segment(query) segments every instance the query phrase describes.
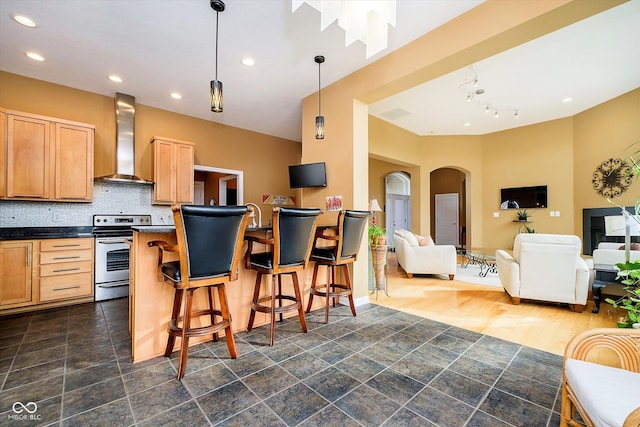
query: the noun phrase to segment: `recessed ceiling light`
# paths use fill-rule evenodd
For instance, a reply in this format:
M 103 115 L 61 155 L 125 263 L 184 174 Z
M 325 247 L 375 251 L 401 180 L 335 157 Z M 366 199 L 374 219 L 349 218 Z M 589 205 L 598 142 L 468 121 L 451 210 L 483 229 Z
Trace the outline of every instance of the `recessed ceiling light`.
M 242 59 L 242 63 L 246 66 L 253 66 L 255 65 L 255 61 L 251 58 L 249 57 Z
M 562 99 L 562 102 L 566 103 L 572 101 L 572 97 L 566 97 Z
M 465 122 L 464 125 L 466 127 L 468 127 L 472 124 L 469 122 Z
M 36 61 L 41 61 L 39 62 L 45 61 L 45 58 L 39 54 L 34 52 L 27 52 L 24 54 L 30 58 Z
M 108 78 L 110 80 L 117 83 L 121 83 L 123 81 L 122 78 L 116 75 L 109 75 Z
M 26 16 L 22 15 L 13 15 L 12 18 L 18 23 L 24 26 L 32 28 L 35 28 L 37 25 L 32 19 Z
M 171 93 L 171 97 L 175 99 L 182 99 L 182 95 L 176 92 L 172 92 L 174 93 Z

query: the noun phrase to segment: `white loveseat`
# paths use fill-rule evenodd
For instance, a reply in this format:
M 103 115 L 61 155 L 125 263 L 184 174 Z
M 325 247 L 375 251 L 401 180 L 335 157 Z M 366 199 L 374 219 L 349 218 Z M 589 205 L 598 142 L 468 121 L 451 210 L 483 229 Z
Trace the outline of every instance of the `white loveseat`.
M 455 245 L 436 245 L 432 244 L 421 246 L 417 236 L 408 230 L 400 229 L 394 232 L 394 241 L 398 262 L 410 278 L 415 274 L 435 274 L 448 275 L 449 279 L 453 281 L 456 271 L 456 263 L 457 257 Z
M 605 265 L 614 265 L 625 262 L 625 256 L 624 243 L 606 242 L 600 242 L 597 247 L 593 252 L 592 256 L 594 265 L 598 264 Z M 634 261 L 640 259 L 640 250 L 630 250 L 630 261 Z
M 580 257 L 581 240 L 575 235 L 537 234 L 521 233 L 516 236 L 514 243 L 513 256 L 504 250 L 496 250 L 496 262 L 501 283 L 506 291 L 511 297 L 514 304 L 519 304 L 521 299 L 528 299 L 571 304 L 576 312 L 582 312 L 586 303 L 589 289 L 590 273 L 587 263 Z

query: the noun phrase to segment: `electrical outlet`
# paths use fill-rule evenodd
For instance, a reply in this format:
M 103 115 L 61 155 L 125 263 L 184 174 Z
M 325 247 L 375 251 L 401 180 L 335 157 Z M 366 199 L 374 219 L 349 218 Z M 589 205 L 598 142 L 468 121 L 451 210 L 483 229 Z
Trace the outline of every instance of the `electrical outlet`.
M 55 212 L 52 214 L 52 218 L 53 222 L 60 222 L 61 220 L 61 215 L 58 213 Z
M 493 212 L 493 217 L 497 218 L 498 216 L 499 218 L 499 212 Z

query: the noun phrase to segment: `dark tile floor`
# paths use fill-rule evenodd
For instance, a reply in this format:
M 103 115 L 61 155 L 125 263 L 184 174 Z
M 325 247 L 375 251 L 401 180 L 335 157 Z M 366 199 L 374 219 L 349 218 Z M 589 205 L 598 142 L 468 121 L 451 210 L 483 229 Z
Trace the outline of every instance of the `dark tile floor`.
M 308 314 L 309 333 L 301 333 L 298 322 L 291 318 L 276 326 L 276 345 L 268 347 L 268 327 L 235 334 L 239 352 L 238 360 L 229 359 L 225 341 L 205 343 L 191 348 L 187 373 L 182 381 L 176 381 L 176 359 L 161 357 L 134 365 L 130 361 L 126 298 L 4 318 L 0 318 L 0 425 L 121 426 L 207 425 L 240 426 L 559 426 L 559 400 L 562 357 L 376 305 L 361 306 L 355 319 L 346 307 L 332 308 L 329 325 L 322 324 L 323 312 Z

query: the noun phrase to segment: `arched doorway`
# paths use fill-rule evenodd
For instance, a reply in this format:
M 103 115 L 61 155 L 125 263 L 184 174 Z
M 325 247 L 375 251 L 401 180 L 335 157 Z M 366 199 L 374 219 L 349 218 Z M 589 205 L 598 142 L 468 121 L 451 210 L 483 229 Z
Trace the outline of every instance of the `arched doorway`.
M 464 172 L 455 168 L 449 167 L 444 167 L 432 171 L 430 175 L 430 199 L 431 221 L 430 227 L 432 231 L 432 236 L 437 243 L 444 244 L 453 244 L 459 247 L 463 248 L 467 247 L 467 178 Z M 447 241 L 443 243 L 443 239 L 438 237 L 438 233 L 446 233 L 450 235 L 446 239 L 451 240 L 450 231 L 446 230 L 446 226 L 451 226 L 455 223 L 455 228 L 453 242 Z M 451 212 L 452 206 L 456 206 L 456 212 Z M 457 203 L 451 203 L 454 198 Z
M 391 250 L 395 249 L 393 236 L 396 229 L 411 229 L 411 190 L 410 175 L 404 172 L 394 172 L 389 174 L 385 178 L 385 197 L 386 213 L 385 218 L 386 222 L 387 242 Z

